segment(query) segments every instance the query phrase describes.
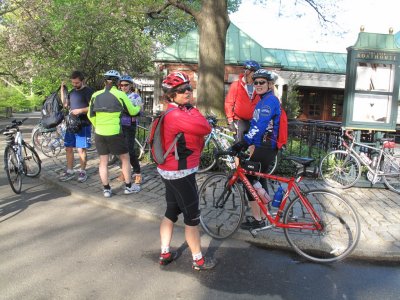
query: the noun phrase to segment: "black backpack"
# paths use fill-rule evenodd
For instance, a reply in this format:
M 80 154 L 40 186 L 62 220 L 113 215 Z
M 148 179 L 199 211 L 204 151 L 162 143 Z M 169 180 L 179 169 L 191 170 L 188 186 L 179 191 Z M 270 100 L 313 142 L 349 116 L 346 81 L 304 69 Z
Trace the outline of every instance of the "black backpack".
M 68 133 L 69 132 L 74 134 L 80 132 L 83 126 L 82 127 L 82 122 L 79 116 L 75 115 L 71 114 L 66 115 L 65 118 L 65 122 Z
M 52 93 L 51 95 L 47 97 L 43 104 L 41 115 L 41 122 L 43 127 L 47 129 L 56 127 L 58 125 L 62 122 L 64 118 L 63 107 L 61 99 L 59 95 L 60 87 L 57 91 Z M 67 96 L 68 90 L 64 85 L 64 95 Z

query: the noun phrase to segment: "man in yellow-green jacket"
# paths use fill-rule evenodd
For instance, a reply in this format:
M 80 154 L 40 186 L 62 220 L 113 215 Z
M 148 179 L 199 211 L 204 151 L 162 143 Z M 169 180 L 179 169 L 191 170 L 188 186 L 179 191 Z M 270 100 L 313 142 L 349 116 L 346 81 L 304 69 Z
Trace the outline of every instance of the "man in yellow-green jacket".
M 109 184 L 108 173 L 108 158 L 109 154 L 118 155 L 122 164 L 121 168 L 125 179 L 125 185 L 124 194 L 136 193 L 140 191 L 140 186 L 131 183 L 131 169 L 128 150 L 121 128 L 121 113 L 124 112 L 132 116 L 137 115 L 140 110 L 140 106 L 134 106 L 124 92 L 117 89 L 117 85 L 120 78 L 120 73 L 114 70 L 110 70 L 104 74 L 105 88 L 93 94 L 89 104 L 88 117 L 95 129 L 95 144 L 100 158 L 99 173 L 104 189 L 103 193 L 105 198 L 109 198 L 112 194 L 112 190 Z

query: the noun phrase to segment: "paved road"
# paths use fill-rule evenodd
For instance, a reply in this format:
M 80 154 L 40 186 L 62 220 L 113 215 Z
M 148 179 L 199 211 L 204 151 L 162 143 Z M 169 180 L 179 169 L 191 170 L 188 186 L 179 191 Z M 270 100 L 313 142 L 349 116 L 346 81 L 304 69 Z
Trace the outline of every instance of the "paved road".
M 119 165 L 115 165 L 109 168 L 111 185 L 115 194 L 111 199 L 102 198 L 102 188 L 98 174 L 98 159 L 96 153 L 90 153 L 87 170 L 89 177 L 88 181 L 82 184 L 72 181 L 65 183 L 60 183 L 57 178 L 62 172 L 66 164 L 64 154 L 52 159 L 43 157 L 43 164 L 42 179 L 55 184 L 75 197 L 137 216 L 145 217 L 152 220 L 159 220 L 165 212 L 164 187 L 159 176 L 156 171 L 154 165 L 144 165 L 142 169 L 144 180 L 141 193 L 134 195 L 123 195 L 123 184 L 117 181 L 120 171 Z M 349 200 L 359 213 L 362 229 L 360 242 L 352 254 L 352 258 L 359 258 L 363 259 L 400 261 L 400 195 L 384 189 L 358 188 L 353 188 L 345 190 L 336 190 Z M 273 230 L 261 233 L 255 240 L 247 231 L 239 231 L 233 237 L 253 243 L 255 242 L 269 248 L 289 248 L 281 230 Z M 324 187 L 323 182 L 316 180 L 305 180 L 303 186 L 308 189 L 312 189 Z M 205 179 L 206 174 L 197 176 L 199 185 Z
M 231 239 L 221 242 L 212 241 L 205 235 L 202 240 L 203 250 L 219 260 L 215 270 L 208 272 L 195 272 L 190 267 L 191 258 L 183 238 L 183 229 L 176 228 L 172 246 L 182 254 L 177 261 L 164 268 L 160 268 L 157 262 L 159 247 L 158 222 L 150 221 L 98 206 L 86 201 L 76 199 L 54 187 L 37 180 L 25 181 L 25 191 L 20 195 L 12 194 L 3 173 L 0 177 L 0 237 L 0 299 L 165 299 L 363 299 L 398 299 L 398 283 L 400 279 L 400 269 L 398 264 L 382 265 L 349 260 L 326 266 L 302 261 L 295 253 L 261 248 L 241 240 Z

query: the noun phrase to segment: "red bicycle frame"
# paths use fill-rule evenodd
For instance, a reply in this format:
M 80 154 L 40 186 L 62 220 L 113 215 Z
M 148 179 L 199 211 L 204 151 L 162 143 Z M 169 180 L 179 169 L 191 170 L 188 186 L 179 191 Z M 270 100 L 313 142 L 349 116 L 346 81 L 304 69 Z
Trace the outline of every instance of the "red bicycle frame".
M 296 179 L 294 177 L 288 178 L 247 170 L 243 168 L 239 165 L 227 184 L 231 187 L 240 178 L 248 191 L 258 204 L 270 223 L 279 228 L 292 228 L 312 230 L 321 230 L 322 228 L 320 221 L 322 221 L 306 197 L 305 198 L 301 190 L 296 183 L 302 180 L 301 176 Z M 268 208 L 264 204 L 246 175 L 256 176 L 288 184 L 287 190 L 279 207 L 275 218 L 270 214 Z M 302 223 L 300 222 L 284 224 L 280 220 L 283 214 L 283 212 L 292 189 L 299 197 L 302 203 L 306 208 L 310 214 L 314 222 L 312 223 Z

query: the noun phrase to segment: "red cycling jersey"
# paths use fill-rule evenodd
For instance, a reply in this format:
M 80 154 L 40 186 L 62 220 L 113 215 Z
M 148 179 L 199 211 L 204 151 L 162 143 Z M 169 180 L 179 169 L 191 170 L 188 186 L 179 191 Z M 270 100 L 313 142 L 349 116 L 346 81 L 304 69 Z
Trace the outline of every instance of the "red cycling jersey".
M 226 116 L 229 122 L 235 120 L 252 120 L 254 110 L 256 105 L 260 99 L 259 95 L 254 91 L 251 99 L 246 90 L 244 81 L 243 80 L 243 74 L 241 74 L 238 81 L 234 81 L 231 85 L 225 99 L 225 110 Z
M 174 151 L 169 152 L 164 164 L 158 165 L 158 168 L 168 171 L 174 171 L 194 168 L 199 165 L 200 157 L 204 144 L 204 137 L 211 132 L 211 128 L 205 117 L 195 108 L 178 107 L 178 109 L 173 110 L 168 113 L 163 120 L 163 128 L 162 133 L 163 135 L 164 149 L 168 149 L 178 133 L 182 132 L 184 134 L 178 139 L 177 146 L 179 160 L 176 160 Z M 167 109 L 177 107 L 177 105 L 173 103 L 169 103 Z

